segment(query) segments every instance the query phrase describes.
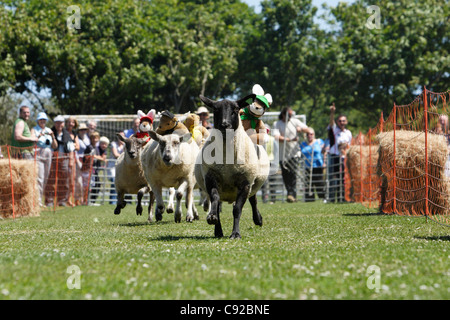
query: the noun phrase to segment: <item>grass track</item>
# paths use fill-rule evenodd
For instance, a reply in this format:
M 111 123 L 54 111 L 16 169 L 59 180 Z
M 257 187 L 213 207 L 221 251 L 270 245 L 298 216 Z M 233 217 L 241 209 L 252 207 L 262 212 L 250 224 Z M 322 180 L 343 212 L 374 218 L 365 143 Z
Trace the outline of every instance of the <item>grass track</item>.
M 272 205 L 259 204 L 265 225 L 261 228 L 253 225 L 250 206 L 246 203 L 241 220 L 242 240 L 230 240 L 232 225 L 231 205 L 225 204 L 221 218 L 225 237 L 219 240 L 213 237 L 213 226 L 207 225 L 204 211 L 199 206 L 200 222 L 174 224 L 172 215 L 165 214 L 162 222 L 148 224 L 145 216 L 135 216 L 133 206 L 127 206 L 118 217 L 113 214 L 113 206 L 69 208 L 55 212 L 43 212 L 40 217 L 0 221 L 0 299 L 423 299 L 450 299 L 450 273 L 449 228 L 421 218 L 378 215 L 358 204 L 277 203 Z M 81 289 L 68 290 L 67 279 L 71 276 L 66 269 L 73 264 L 81 269 Z M 378 290 L 368 288 L 367 282 L 372 273 L 367 274 L 369 266 L 378 266 L 380 271 L 380 286 Z

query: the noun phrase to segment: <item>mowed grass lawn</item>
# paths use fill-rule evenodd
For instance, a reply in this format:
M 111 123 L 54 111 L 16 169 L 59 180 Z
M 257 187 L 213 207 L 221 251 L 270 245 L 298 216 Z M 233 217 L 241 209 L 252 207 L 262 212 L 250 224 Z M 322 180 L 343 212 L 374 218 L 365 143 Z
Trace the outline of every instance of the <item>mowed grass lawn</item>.
M 241 240 L 230 240 L 232 225 L 231 205 L 225 203 L 221 217 L 225 237 L 220 239 L 213 238 L 213 226 L 207 225 L 205 212 L 198 207 L 201 218 L 193 223 L 174 223 L 172 214 L 165 214 L 162 222 L 150 224 L 146 222 L 147 216 L 135 216 L 134 206 L 128 205 L 118 217 L 113 214 L 113 206 L 67 208 L 56 212 L 43 212 L 40 217 L 0 220 L 0 299 L 218 299 L 450 299 L 450 228 L 419 217 L 407 217 L 380 215 L 358 204 L 287 203 L 259 204 L 264 220 L 263 228 L 253 225 L 250 206 L 247 202 L 241 220 Z M 79 279 L 80 289 L 69 289 L 68 284 L 75 284 L 71 268 L 79 268 L 81 275 Z

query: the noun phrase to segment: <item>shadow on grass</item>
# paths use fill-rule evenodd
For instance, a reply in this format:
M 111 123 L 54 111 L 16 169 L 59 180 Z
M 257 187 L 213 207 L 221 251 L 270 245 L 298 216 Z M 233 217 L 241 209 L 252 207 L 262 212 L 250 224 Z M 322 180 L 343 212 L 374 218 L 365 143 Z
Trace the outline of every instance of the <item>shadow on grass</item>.
M 149 225 L 160 224 L 165 224 L 174 223 L 174 221 L 165 221 L 153 222 L 151 223 L 146 220 L 147 221 L 137 222 L 121 223 L 117 224 L 119 226 L 122 227 L 136 227 Z M 116 225 L 116 224 L 114 224 L 112 225 Z
M 213 236 L 180 236 L 166 235 L 164 236 L 160 236 L 156 238 L 148 239 L 151 241 L 170 241 L 187 240 L 185 239 L 192 240 L 198 240 L 200 241 L 214 239 L 219 239 Z
M 376 216 L 386 216 L 388 215 L 383 213 L 377 212 L 371 212 L 367 213 L 351 213 L 343 214 L 343 216 L 358 217 Z
M 450 241 L 450 236 L 446 235 L 448 236 L 416 236 L 414 238 L 422 240 L 437 241 Z

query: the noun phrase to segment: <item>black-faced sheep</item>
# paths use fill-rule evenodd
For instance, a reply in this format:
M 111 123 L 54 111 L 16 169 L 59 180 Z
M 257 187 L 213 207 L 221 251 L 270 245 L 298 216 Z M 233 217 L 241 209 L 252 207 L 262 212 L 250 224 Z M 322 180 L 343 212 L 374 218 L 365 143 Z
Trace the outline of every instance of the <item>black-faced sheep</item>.
M 141 160 L 145 176 L 156 198 L 155 216 L 157 221 L 161 220 L 165 208 L 162 195 L 162 188 L 168 188 L 173 187 L 177 188 L 176 195 L 175 222 L 181 222 L 181 198 L 186 191 L 186 205 L 187 211 L 186 216 L 186 220 L 190 222 L 198 218 L 198 214 L 193 202 L 193 190 L 195 183 L 195 179 L 193 173 L 194 165 L 199 149 L 196 143 L 191 138 L 190 132 L 180 137 L 178 134 L 160 135 L 153 131 L 149 131 L 152 142 L 146 145 L 142 151 Z
M 137 194 L 137 199 L 136 214 L 141 216 L 143 209 L 141 203 L 142 198 L 146 192 L 150 192 L 150 203 L 148 209 L 148 221 L 153 222 L 152 209 L 152 205 L 154 201 L 154 196 L 145 178 L 140 159 L 140 154 L 142 149 L 146 142 L 144 139 L 139 139 L 133 136 L 129 138 L 125 138 L 122 134 L 117 134 L 118 138 L 125 143 L 126 150 L 118 157 L 115 167 L 116 171 L 115 186 L 118 197 L 117 205 L 114 211 L 115 214 L 120 214 L 121 210 L 127 205 L 124 199 L 125 194 Z
M 215 225 L 215 237 L 223 237 L 219 214 L 222 201 L 234 202 L 233 211 L 233 230 L 230 238 L 240 238 L 239 222 L 243 206 L 248 197 L 252 207 L 253 220 L 256 225 L 262 225 L 262 217 L 257 207 L 256 193 L 266 180 L 269 173 L 270 163 L 266 152 L 262 146 L 255 145 L 244 130 L 239 115 L 239 110 L 245 107 L 255 99 L 254 94 L 237 101 L 224 100 L 220 101 L 214 101 L 208 98 L 200 96 L 203 103 L 214 110 L 214 127 L 199 154 L 195 167 L 195 175 L 197 182 L 201 189 L 206 191 L 210 200 L 210 211 L 207 217 L 207 223 Z

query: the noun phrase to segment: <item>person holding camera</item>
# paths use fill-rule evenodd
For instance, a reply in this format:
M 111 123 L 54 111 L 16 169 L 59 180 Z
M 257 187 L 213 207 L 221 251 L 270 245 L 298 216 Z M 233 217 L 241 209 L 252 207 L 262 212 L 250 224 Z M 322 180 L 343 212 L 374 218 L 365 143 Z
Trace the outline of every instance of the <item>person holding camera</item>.
M 54 205 L 66 206 L 67 204 L 69 193 L 69 154 L 75 150 L 75 143 L 64 126 L 65 124 L 65 120 L 63 116 L 59 115 L 53 119 L 54 125 L 51 130 L 53 131 L 54 137 L 57 143 L 57 147 L 54 149 L 55 151 L 50 172 L 47 185 L 44 192 L 46 204 L 49 206 L 54 206 L 53 201 L 56 197 L 56 204 Z
M 47 122 L 48 118 L 45 112 L 40 112 L 37 116 L 36 123 L 37 121 L 37 125 L 31 129 L 31 134 L 37 138 L 37 143 L 36 157 L 38 169 L 38 175 L 37 179 L 39 194 L 39 204 L 43 207 L 42 199 L 45 186 L 49 177 L 52 159 L 53 149 L 56 149 L 58 145 L 53 132 L 50 128 L 46 127 Z

